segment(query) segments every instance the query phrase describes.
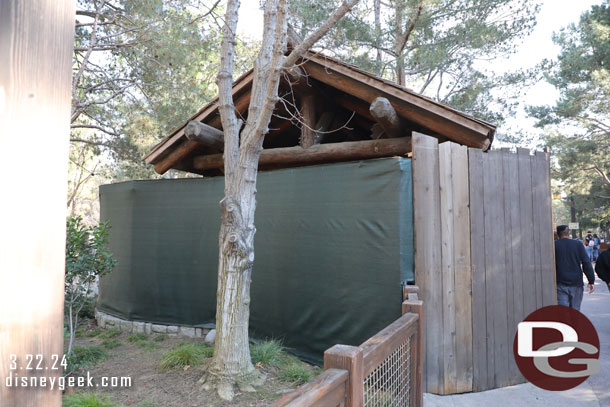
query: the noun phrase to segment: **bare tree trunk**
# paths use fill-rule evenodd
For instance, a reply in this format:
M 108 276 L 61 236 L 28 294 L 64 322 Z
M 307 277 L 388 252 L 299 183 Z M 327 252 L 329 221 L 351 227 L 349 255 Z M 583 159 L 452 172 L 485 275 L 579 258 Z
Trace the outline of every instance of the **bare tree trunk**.
M 293 66 L 296 61 L 344 15 L 356 4 L 358 0 L 346 0 L 333 15 L 311 35 L 293 49 L 290 55 L 284 57 L 287 43 L 287 0 L 269 0 L 265 2 L 263 37 L 260 51 L 255 63 L 252 90 L 247 122 L 240 135 L 241 121 L 236 118 L 232 97 L 232 81 L 234 58 L 235 32 L 238 18 L 239 0 L 228 0 L 221 49 L 221 64 L 218 76 L 219 106 L 224 135 L 225 198 L 220 202 L 222 219 L 219 237 L 219 260 L 216 323 L 216 337 L 213 360 L 201 380 L 207 390 L 216 389 L 221 398 L 228 400 L 234 397 L 234 385 L 238 385 L 241 391 L 253 391 L 255 386 L 261 384 L 264 378 L 251 363 L 248 338 L 250 287 L 254 257 L 254 222 L 257 169 L 264 138 L 277 101 L 280 76 L 284 68 Z
M 382 33 L 381 28 L 381 0 L 374 0 L 374 5 L 373 3 L 374 11 L 375 39 L 376 53 L 376 74 L 381 76 L 382 66 L 382 62 L 381 37 Z

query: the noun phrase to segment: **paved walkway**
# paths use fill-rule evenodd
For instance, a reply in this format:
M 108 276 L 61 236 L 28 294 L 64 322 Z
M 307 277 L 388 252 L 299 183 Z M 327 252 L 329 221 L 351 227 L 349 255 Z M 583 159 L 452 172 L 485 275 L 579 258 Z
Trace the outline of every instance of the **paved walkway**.
M 610 406 L 610 294 L 605 283 L 598 279 L 595 285 L 595 292 L 590 295 L 585 293 L 581 310 L 592 322 L 595 326 L 599 336 L 601 345 L 600 355 L 601 367 L 600 373 L 592 376 L 579 386 L 571 390 L 560 392 L 545 391 L 536 387 L 529 383 L 476 393 L 470 393 L 448 396 L 441 396 L 425 393 L 424 398 L 424 407 L 457 407 L 487 405 L 498 407 L 536 407 L 540 406 L 559 407 L 589 407 Z

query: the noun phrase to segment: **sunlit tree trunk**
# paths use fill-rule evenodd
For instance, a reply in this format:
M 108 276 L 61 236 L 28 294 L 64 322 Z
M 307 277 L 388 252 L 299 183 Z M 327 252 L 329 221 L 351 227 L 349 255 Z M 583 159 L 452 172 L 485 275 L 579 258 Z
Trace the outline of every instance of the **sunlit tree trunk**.
M 232 97 L 232 85 L 235 38 L 239 5 L 239 0 L 228 0 L 221 49 L 221 64 L 217 80 L 219 88 L 219 109 L 223 128 L 225 144 L 224 152 L 225 196 L 221 202 L 221 228 L 219 236 L 219 258 L 215 346 L 213 359 L 202 381 L 206 390 L 216 389 L 221 398 L 229 400 L 233 398 L 235 384 L 243 391 L 252 391 L 254 386 L 261 383 L 262 377 L 251 363 L 248 338 L 250 287 L 254 257 L 254 223 L 257 170 L 263 142 L 273 111 L 278 100 L 278 88 L 282 71 L 293 67 L 297 60 L 343 16 L 356 4 L 358 0 L 347 0 L 313 33 L 293 49 L 289 56 L 285 56 L 287 39 L 287 0 L 269 0 L 265 1 L 263 37 L 260 51 L 254 65 L 254 76 L 247 122 L 242 130 L 242 122 L 236 117 Z

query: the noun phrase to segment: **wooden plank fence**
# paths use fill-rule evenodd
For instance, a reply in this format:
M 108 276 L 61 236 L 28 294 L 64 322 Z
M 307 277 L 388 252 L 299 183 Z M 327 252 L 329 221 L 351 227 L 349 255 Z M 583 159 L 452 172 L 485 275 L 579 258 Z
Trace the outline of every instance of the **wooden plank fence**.
M 434 306 L 425 308 L 426 329 L 425 376 L 424 380 L 426 392 L 445 394 L 479 391 L 520 383 L 524 381 L 514 362 L 512 347 L 517 324 L 535 309 L 556 303 L 549 161 L 549 153 L 518 149 L 517 154 L 505 149 L 486 152 L 448 142 L 439 144 L 431 137 L 413 133 L 413 177 L 416 284 L 421 287 L 423 301 Z
M 423 407 L 423 302 L 417 298 L 418 289 L 411 286 L 410 295 L 402 304 L 402 316 L 391 324 L 359 346 L 336 345 L 328 349 L 324 354 L 324 372 L 313 380 L 274 402 L 273 407 L 378 407 L 389 405 L 400 407 Z

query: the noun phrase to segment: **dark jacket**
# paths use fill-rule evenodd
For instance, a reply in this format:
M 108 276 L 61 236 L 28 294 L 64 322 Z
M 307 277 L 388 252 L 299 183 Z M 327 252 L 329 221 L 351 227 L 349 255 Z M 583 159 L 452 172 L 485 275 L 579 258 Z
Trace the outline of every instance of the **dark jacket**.
M 606 283 L 610 284 L 610 248 L 601 253 L 598 258 L 596 264 L 595 270 L 599 278 L 606 282 Z
M 584 272 L 590 284 L 594 283 L 595 277 L 591 263 L 582 242 L 568 238 L 563 238 L 555 241 L 555 254 L 556 268 L 557 284 L 572 286 L 583 286 L 582 272 Z

